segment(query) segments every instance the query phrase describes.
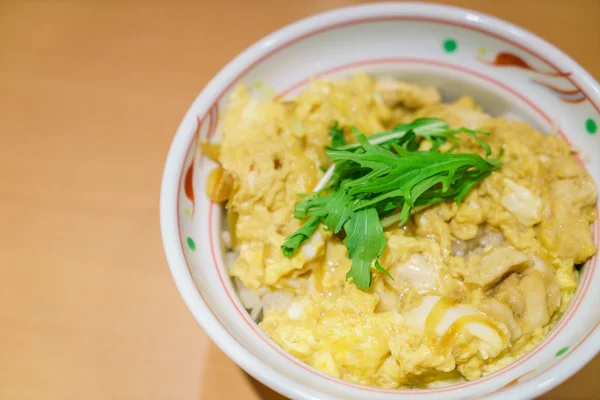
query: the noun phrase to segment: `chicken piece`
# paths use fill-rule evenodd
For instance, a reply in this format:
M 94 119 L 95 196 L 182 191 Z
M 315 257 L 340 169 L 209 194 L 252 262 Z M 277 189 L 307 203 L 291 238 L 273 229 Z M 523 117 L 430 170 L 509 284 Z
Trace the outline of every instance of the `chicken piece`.
M 388 283 L 395 288 L 398 293 L 403 293 L 409 290 L 416 294 L 446 294 L 449 289 L 448 270 L 445 265 L 440 246 L 436 241 L 429 238 L 416 238 L 397 233 L 388 233 L 386 248 L 381 258 L 382 265 L 389 266 L 388 271 L 395 279 Z
M 466 127 L 472 129 L 477 129 L 487 124 L 491 121 L 491 117 L 470 104 L 469 102 L 459 98 L 455 103 L 447 104 L 440 103 L 424 107 L 415 112 L 414 118 L 429 117 L 438 118 L 446 120 L 452 128 Z
M 439 276 L 438 271 L 440 267 L 434 264 L 436 261 L 419 253 L 411 256 L 405 263 L 397 265 L 394 272 L 397 280 L 403 280 L 407 282 L 421 294 L 429 292 L 433 292 L 437 290 L 439 286 Z
M 547 304 L 550 315 L 560 308 L 561 300 L 561 294 L 558 282 L 553 272 L 541 258 L 537 257 L 533 257 L 534 265 L 533 269 L 525 272 L 526 275 L 530 271 L 536 271 L 540 273 L 543 280 L 547 296 Z
M 470 259 L 468 271 L 468 275 L 465 278 L 465 282 L 479 286 L 484 289 L 488 289 L 507 275 L 512 272 L 521 272 L 533 265 L 531 259 L 511 246 L 494 249 L 480 257 L 476 256 Z
M 594 205 L 596 201 L 596 187 L 589 175 L 570 179 L 557 180 L 551 183 L 549 189 L 549 194 L 551 201 L 551 216 L 540 223 L 540 242 L 549 252 L 564 260 L 571 260 L 575 264 L 583 263 L 594 254 L 596 250 L 589 225 L 591 221 L 587 218 L 582 218 Z
M 509 212 L 515 216 L 522 225 L 527 226 L 532 226 L 540 222 L 542 218 L 543 203 L 542 199 L 527 188 L 516 183 L 510 179 L 504 178 L 505 190 L 505 195 L 501 198 L 501 203 Z
M 439 103 L 441 99 L 439 92 L 433 87 L 425 87 L 406 83 L 387 78 L 389 79 L 382 79 L 376 82 L 375 90 L 380 94 L 385 104 L 391 107 L 401 105 L 410 109 L 415 109 L 426 106 Z
M 379 297 L 379 301 L 376 308 L 376 313 L 381 313 L 390 311 L 394 312 L 398 312 L 400 307 L 400 296 L 395 290 L 391 290 L 385 286 L 382 280 L 377 280 L 372 286 L 372 291 Z
M 561 156 L 557 156 L 552 162 L 550 166 L 551 171 L 555 175 L 560 179 L 573 178 L 582 175 L 584 171 L 577 163 L 575 158 L 570 154 L 566 154 Z
M 523 296 L 525 304 L 525 313 L 523 318 L 525 323 L 525 331 L 530 332 L 538 328 L 542 327 L 550 321 L 550 314 L 548 309 L 547 296 L 546 290 L 542 276 L 539 271 L 531 271 L 520 280 L 519 288 Z
M 525 311 L 525 304 L 523 296 L 519 289 L 520 276 L 516 273 L 512 273 L 495 288 L 493 290 L 493 297 L 497 299 L 501 302 L 508 305 L 516 317 L 520 317 Z
M 491 318 L 501 323 L 504 323 L 509 330 L 511 343 L 513 342 L 522 335 L 521 328 L 516 320 L 512 311 L 507 305 L 494 298 L 490 298 L 483 300 L 479 307 L 480 310 Z
M 482 301 L 481 310 L 493 318 L 505 323 L 511 333 L 511 338 L 520 336 L 507 311 L 510 311 L 514 319 L 521 321 L 522 333 L 528 333 L 549 323 L 550 317 L 560 308 L 561 295 L 556 278 L 552 272 L 541 259 L 534 257 L 534 266 L 524 271 L 522 275 L 513 273 L 495 288 L 492 293 L 493 297 Z

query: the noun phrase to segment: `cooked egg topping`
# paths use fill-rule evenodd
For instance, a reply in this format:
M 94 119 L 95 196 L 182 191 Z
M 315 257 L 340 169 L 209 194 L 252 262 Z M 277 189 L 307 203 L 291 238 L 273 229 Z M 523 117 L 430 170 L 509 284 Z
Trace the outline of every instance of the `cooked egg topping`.
M 567 143 L 559 137 L 542 135 L 526 123 L 489 116 L 469 96 L 445 103 L 436 89 L 388 79 L 375 80 L 361 73 L 350 79 L 329 81 L 315 80 L 296 99 L 284 101 L 253 97 L 243 85 L 234 91 L 223 121 L 223 140 L 219 147 L 210 150 L 222 168 L 213 180 L 214 201 L 226 201 L 231 250 L 238 254 L 229 269 L 245 305 L 260 320 L 259 327 L 287 352 L 326 374 L 359 384 L 390 388 L 436 387 L 464 380 L 473 380 L 507 366 L 533 348 L 551 330 L 570 303 L 578 283 L 579 273 L 575 265 L 585 263 L 596 251 L 589 225 L 597 219 L 595 183 L 576 160 Z M 367 135 L 422 117 L 441 117 L 453 127 L 463 126 L 492 133 L 483 139 L 497 154 L 501 149 L 503 166 L 474 187 L 460 203 L 443 202 L 418 211 L 401 227 L 394 225 L 384 230 L 387 243 L 379 262 L 390 276 L 374 271 L 370 288 L 362 291 L 346 279 L 351 263 L 341 237 L 322 227 L 291 257 L 285 257 L 280 249 L 285 239 L 303 224 L 292 217 L 298 194 L 311 192 L 330 164 L 323 149 L 330 144 L 329 128 L 337 122 L 347 143 L 354 140 L 350 127 L 355 126 Z M 484 150 L 472 137 L 463 137 L 454 152 L 484 154 Z M 419 146 L 425 151 L 432 146 L 425 140 Z M 228 182 L 225 188 L 215 182 Z

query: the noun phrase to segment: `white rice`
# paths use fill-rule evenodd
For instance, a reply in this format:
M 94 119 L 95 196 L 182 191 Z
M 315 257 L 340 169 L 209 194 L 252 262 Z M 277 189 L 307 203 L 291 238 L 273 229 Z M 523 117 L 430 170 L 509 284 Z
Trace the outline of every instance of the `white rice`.
M 225 245 L 228 249 L 231 249 L 232 247 L 231 236 L 229 232 L 229 231 L 226 230 L 222 232 L 222 239 Z
M 294 300 L 294 296 L 289 292 L 282 290 L 271 291 L 263 286 L 257 290 L 247 288 L 240 279 L 234 277 L 233 280 L 234 287 L 242 304 L 248 311 L 251 318 L 258 323 L 262 318 L 263 309 L 272 309 L 287 310 L 292 304 Z M 308 288 L 308 279 L 300 278 L 286 280 L 286 284 L 295 289 Z M 239 255 L 236 251 L 231 250 L 226 252 L 225 260 L 227 269 L 229 270 Z

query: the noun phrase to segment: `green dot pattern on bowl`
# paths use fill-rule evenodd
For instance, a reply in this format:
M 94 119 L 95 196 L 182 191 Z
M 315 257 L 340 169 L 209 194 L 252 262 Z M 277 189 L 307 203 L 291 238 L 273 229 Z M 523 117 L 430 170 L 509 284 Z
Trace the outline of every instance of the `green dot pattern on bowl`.
M 565 347 L 561 349 L 556 353 L 556 357 L 559 357 L 566 353 L 569 349 L 568 345 L 567 347 Z
M 457 42 L 453 39 L 445 39 L 443 43 L 443 47 L 446 52 L 451 53 L 455 52 L 457 50 L 458 46 Z
M 191 237 L 188 237 L 186 241 L 188 246 L 191 249 L 189 250 L 195 251 L 196 249 L 196 245 L 194 241 Z
M 587 119 L 585 124 L 587 132 L 591 134 L 595 134 L 596 133 L 598 128 L 596 123 L 592 118 L 588 118 L 590 119 Z

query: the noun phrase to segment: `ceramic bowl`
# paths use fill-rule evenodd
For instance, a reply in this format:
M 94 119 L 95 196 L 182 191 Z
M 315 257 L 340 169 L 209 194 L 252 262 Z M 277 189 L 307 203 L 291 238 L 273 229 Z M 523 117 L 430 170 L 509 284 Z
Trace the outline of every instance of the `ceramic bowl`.
M 595 256 L 583 267 L 576 296 L 556 327 L 535 349 L 508 367 L 474 381 L 441 388 L 416 390 L 390 390 L 359 386 L 323 374 L 290 356 L 267 337 L 251 319 L 238 299 L 226 272 L 221 241 L 223 211 L 205 197 L 204 182 L 214 164 L 199 152 L 198 140 L 219 141 L 221 118 L 233 88 L 241 82 L 251 87 L 257 95 L 291 97 L 305 87 L 309 78 L 348 76 L 357 70 L 437 86 L 446 98 L 469 94 L 492 115 L 510 114 L 527 121 L 542 131 L 556 130 L 569 141 L 596 182 L 600 182 L 600 85 L 574 61 L 558 49 L 534 35 L 504 21 L 469 10 L 419 3 L 387 3 L 346 8 L 320 14 L 290 25 L 262 39 L 235 58 L 205 87 L 187 112 L 174 138 L 165 167 L 161 193 L 161 226 L 165 252 L 176 284 L 186 304 L 205 331 L 225 353 L 252 376 L 286 396 L 296 399 L 385 399 L 530 398 L 550 389 L 571 376 L 597 353 L 600 347 L 600 274 Z M 598 240 L 597 224 L 592 227 Z

